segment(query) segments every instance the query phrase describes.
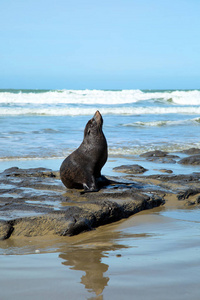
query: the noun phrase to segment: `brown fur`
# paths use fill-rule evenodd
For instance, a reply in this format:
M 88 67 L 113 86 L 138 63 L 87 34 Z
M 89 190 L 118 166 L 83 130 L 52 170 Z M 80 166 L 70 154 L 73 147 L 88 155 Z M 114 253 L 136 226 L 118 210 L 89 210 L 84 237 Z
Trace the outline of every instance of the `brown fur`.
M 108 153 L 107 152 L 107 144 L 106 139 L 102 131 L 103 119 L 99 111 L 96 112 L 92 119 L 87 122 L 84 132 L 84 138 L 80 146 L 64 160 L 60 168 L 60 176 L 63 183 L 67 188 L 83 188 L 87 191 L 94 191 L 98 190 L 97 182 L 101 175 L 101 170 L 107 160 Z

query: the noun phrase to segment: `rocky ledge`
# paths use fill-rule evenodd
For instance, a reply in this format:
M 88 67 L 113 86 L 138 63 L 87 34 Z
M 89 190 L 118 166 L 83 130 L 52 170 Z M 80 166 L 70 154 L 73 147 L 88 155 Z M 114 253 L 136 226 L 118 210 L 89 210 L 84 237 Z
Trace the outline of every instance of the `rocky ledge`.
M 13 236 L 43 236 L 49 234 L 56 234 L 62 236 L 69 235 L 75 235 L 81 232 L 91 230 L 101 225 L 111 223 L 130 216 L 140 211 L 164 205 L 172 195 L 183 205 L 198 205 L 200 202 L 200 173 L 195 173 L 188 175 L 183 175 L 163 174 L 147 176 L 131 173 L 133 167 L 126 167 L 122 166 L 121 171 L 126 173 L 119 177 L 109 178 L 113 182 L 96 193 L 82 193 L 78 190 L 67 190 L 61 183 L 58 172 L 43 168 L 29 169 L 10 168 L 0 174 L 0 239 L 7 239 Z M 137 171 L 142 169 L 137 166 Z
M 134 183 L 115 183 L 102 189 L 96 193 L 87 193 L 83 194 L 77 190 L 66 190 L 59 178 L 59 173 L 42 168 L 32 169 L 9 168 L 0 174 L 0 239 L 6 239 L 12 236 L 42 236 L 47 234 L 70 235 L 74 235 L 86 230 L 90 230 L 98 226 L 126 218 L 142 210 L 158 206 L 164 203 L 163 198 L 156 194 L 150 194 L 143 190 L 142 186 Z

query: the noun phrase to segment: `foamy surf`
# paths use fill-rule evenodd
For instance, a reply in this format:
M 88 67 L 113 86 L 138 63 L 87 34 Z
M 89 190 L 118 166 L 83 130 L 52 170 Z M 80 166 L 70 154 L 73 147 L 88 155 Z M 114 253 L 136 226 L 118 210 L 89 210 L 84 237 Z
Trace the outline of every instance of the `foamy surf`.
M 0 90 L 0 103 L 9 104 L 88 104 L 92 105 L 97 104 L 107 105 L 126 104 L 134 103 L 142 101 L 147 101 L 151 100 L 153 101 L 168 102 L 180 105 L 200 105 L 200 90 L 182 91 L 156 91 L 126 90 L 115 91 L 95 90 L 56 90 L 42 91 L 38 90 L 28 91 L 25 90 L 21 91 L 4 90 Z
M 81 107 L 64 107 L 60 108 L 56 107 L 44 108 L 40 108 L 36 107 L 25 108 L 21 107 L 11 108 L 13 107 L 1 108 L 0 111 L 0 116 L 8 115 L 12 116 L 27 115 L 62 116 L 92 116 L 96 109 L 100 110 L 103 115 L 141 115 L 150 114 L 148 115 L 157 114 L 174 114 L 195 115 L 200 114 L 200 106 L 198 107 L 191 106 L 191 107 L 178 106 L 164 107 L 106 107 L 99 107 L 101 106 L 91 108 Z
M 200 148 L 200 143 L 179 143 L 171 142 L 160 144 L 156 143 L 154 144 L 150 143 L 146 144 L 140 144 L 135 141 L 133 143 L 129 143 L 129 145 L 123 146 L 112 146 L 112 145 L 108 147 L 108 151 L 109 157 L 124 157 L 137 156 L 146 152 L 151 151 L 158 150 L 165 151 L 171 153 L 176 153 L 181 152 L 184 150 L 192 148 Z M 75 146 L 74 148 L 64 149 L 61 154 L 59 151 L 56 155 L 56 153 L 52 151 L 52 154 L 50 151 L 49 155 L 44 155 L 44 153 L 35 153 L 35 155 L 28 156 L 14 156 L 16 155 L 10 156 L 0 156 L 0 162 L 13 161 L 30 161 L 53 160 L 61 160 L 67 156 L 75 150 Z M 81 139 L 80 142 L 81 144 Z
M 133 123 L 123 124 L 122 125 L 122 126 L 129 127 L 149 127 L 172 126 L 193 125 L 192 124 L 197 126 L 200 125 L 200 118 L 191 118 L 193 119 L 189 119 L 174 121 L 168 120 L 164 121 L 160 121 L 144 122 L 138 121 Z

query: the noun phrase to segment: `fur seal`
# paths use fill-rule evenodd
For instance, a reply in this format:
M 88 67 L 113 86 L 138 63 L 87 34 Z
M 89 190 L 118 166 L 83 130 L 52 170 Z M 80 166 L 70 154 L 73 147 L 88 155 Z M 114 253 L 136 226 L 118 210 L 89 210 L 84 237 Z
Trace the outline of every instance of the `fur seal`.
M 84 188 L 85 191 L 99 191 L 98 182 L 104 181 L 104 176 L 101 176 L 101 170 L 107 160 L 108 155 L 107 144 L 106 139 L 102 130 L 103 119 L 99 111 L 96 112 L 91 120 L 89 120 L 85 127 L 83 140 L 80 146 L 63 161 L 60 168 L 60 178 L 64 185 L 68 188 L 75 188 L 79 189 Z

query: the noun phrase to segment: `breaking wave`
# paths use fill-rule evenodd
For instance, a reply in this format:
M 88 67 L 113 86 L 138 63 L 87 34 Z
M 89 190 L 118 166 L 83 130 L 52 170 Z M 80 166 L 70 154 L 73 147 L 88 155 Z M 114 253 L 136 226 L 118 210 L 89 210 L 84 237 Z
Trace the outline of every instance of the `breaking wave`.
M 176 114 L 195 115 L 200 114 L 200 107 L 193 107 L 195 106 L 188 107 L 173 106 L 169 107 L 105 107 L 96 107 L 92 108 L 82 107 L 63 107 L 57 108 L 59 107 L 40 108 L 36 107 L 24 108 L 22 107 L 18 108 L 8 107 L 0 109 L 0 115 L 10 115 L 14 116 L 23 115 L 29 115 L 64 116 L 70 116 L 93 115 L 96 109 L 100 110 L 102 114 L 107 115 L 107 114 L 120 115 L 132 115 L 155 114 Z
M 123 124 L 122 125 L 122 126 L 129 127 L 153 127 L 170 126 L 174 126 L 190 125 L 200 125 L 200 118 L 195 118 L 191 119 L 182 120 L 174 121 L 170 121 L 172 120 L 166 121 L 160 121 L 144 122 L 138 121 L 133 123 Z
M 0 90 L 0 103 L 11 104 L 26 104 L 30 103 L 35 104 L 91 104 L 89 105 L 97 104 L 110 105 L 134 103 L 142 101 L 155 101 L 166 102 L 181 105 L 200 105 L 200 90 L 180 91 L 181 90 L 173 91 L 159 91 L 149 90 L 145 91 L 137 90 L 122 90 L 118 91 L 92 90 L 51 90 L 47 91 L 33 90 L 28 91 L 24 90 L 20 91 L 21 90 Z

